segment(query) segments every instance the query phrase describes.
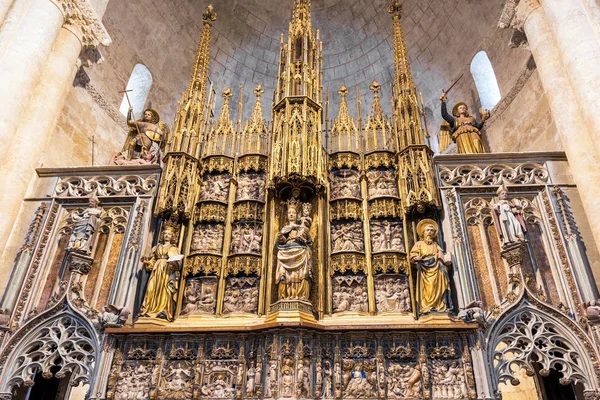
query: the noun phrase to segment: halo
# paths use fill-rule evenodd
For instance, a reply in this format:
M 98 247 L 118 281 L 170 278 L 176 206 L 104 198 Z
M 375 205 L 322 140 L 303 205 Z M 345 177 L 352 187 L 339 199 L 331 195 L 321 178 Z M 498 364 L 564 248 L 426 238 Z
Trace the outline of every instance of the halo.
M 462 104 L 463 105 L 466 107 L 467 111 L 467 116 L 468 114 L 468 106 L 467 104 L 463 102 L 458 102 L 460 103 L 455 104 L 452 110 L 452 115 L 456 117 L 458 116 L 458 106 L 459 108 Z
M 150 121 L 151 123 L 156 124 L 160 121 L 160 117 L 157 111 L 151 108 L 147 108 L 149 109 L 144 110 L 144 112 L 150 112 L 152 115 L 152 120 Z
M 436 231 L 436 235 L 439 231 L 439 228 L 437 223 L 434 220 L 430 219 L 424 219 L 418 222 L 416 230 L 419 237 L 419 238 L 423 238 L 424 234 L 424 228 L 428 225 L 433 225 Z

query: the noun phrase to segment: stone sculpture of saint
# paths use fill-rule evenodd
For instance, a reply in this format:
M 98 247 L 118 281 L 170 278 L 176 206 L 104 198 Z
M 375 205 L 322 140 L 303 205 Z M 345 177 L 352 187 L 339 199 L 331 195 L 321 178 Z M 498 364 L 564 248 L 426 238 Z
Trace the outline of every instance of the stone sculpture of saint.
M 436 242 L 438 227 L 434 220 L 424 219 L 417 226 L 417 232 L 421 240 L 414 245 L 410 252 L 410 259 L 412 263 L 417 265 L 418 272 L 417 283 L 417 298 L 420 314 L 427 314 L 433 312 L 450 312 L 453 308 L 452 304 L 450 284 L 448 272 L 448 267 L 450 263 L 445 261 L 445 255 L 441 248 Z
M 101 216 L 104 210 L 99 206 L 100 202 L 98 198 L 94 196 L 89 198 L 88 208 L 85 209 L 81 215 L 74 213 L 70 216 L 73 223 L 73 229 L 67 248 L 69 250 L 78 252 L 86 255 L 90 255 L 92 251 L 96 232 L 101 222 Z
M 126 146 L 128 151 L 130 160 L 142 158 L 147 161 L 158 162 L 160 157 L 160 151 L 164 149 L 169 131 L 168 126 L 160 120 L 159 114 L 154 109 L 145 109 L 141 120 L 134 120 L 132 107 L 130 108 L 127 117 L 127 122 L 130 128 L 130 132 Z
M 169 259 L 178 259 L 180 254 L 178 247 L 171 243 L 174 239 L 174 229 L 168 225 L 162 232 L 162 242 L 153 248 L 149 258 L 143 256 L 142 261 L 146 269 L 150 274 L 144 298 L 140 310 L 140 317 L 149 317 L 165 319 L 171 321 L 174 319 L 175 307 L 178 289 L 180 262 L 176 260 L 169 261 Z
M 277 237 L 277 246 L 278 250 L 277 257 L 276 280 L 278 287 L 278 296 L 279 300 L 296 299 L 308 299 L 310 291 L 310 282 L 312 275 L 312 255 L 311 251 L 312 239 L 310 235 L 311 222 L 309 204 L 304 204 L 304 209 L 300 211 L 300 202 L 294 198 L 288 201 L 287 223 L 281 230 Z
M 521 203 L 518 199 L 512 200 L 508 200 L 508 192 L 505 186 L 503 185 L 498 189 L 497 194 L 499 199 L 494 205 L 494 209 L 497 217 L 495 222 L 498 228 L 498 232 L 501 237 L 502 243 L 504 245 L 512 243 L 521 242 L 525 241 L 526 225 L 522 215 L 522 207 Z
M 486 120 L 489 118 L 490 114 L 488 110 L 480 110 L 481 122 L 479 122 L 469 114 L 468 107 L 465 103 L 461 102 L 456 104 L 453 108 L 452 115 L 448 114 L 446 102 L 447 98 L 445 92 L 440 98 L 441 102 L 441 113 L 443 118 L 450 126 L 450 131 L 452 139 L 456 142 L 458 154 L 472 154 L 485 153 L 485 148 L 482 139 L 481 130 Z

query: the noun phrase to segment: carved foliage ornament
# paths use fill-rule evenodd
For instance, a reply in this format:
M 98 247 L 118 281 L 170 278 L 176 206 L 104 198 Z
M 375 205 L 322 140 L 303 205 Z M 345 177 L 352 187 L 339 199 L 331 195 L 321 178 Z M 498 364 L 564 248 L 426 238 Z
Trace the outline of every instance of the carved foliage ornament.
M 64 17 L 66 28 L 73 32 L 82 42 L 83 46 L 88 47 L 95 47 L 101 44 L 105 46 L 111 45 L 112 41 L 107 31 L 92 6 L 88 0 L 50 0 L 60 9 Z
M 127 175 L 116 178 L 108 176 L 99 176 L 90 178 L 76 177 L 69 177 L 61 178 L 57 183 L 54 193 L 57 197 L 65 198 L 68 197 L 86 197 L 93 194 L 97 196 L 127 196 L 154 195 L 157 184 L 157 175 L 153 174 L 145 177 L 133 175 Z
M 444 166 L 439 166 L 439 172 L 440 182 L 442 186 L 474 186 L 530 184 L 546 184 L 549 180 L 549 175 L 547 169 L 542 164 L 530 163 L 514 165 L 501 164 L 492 165 L 482 168 L 475 165 L 464 165 L 456 167 Z

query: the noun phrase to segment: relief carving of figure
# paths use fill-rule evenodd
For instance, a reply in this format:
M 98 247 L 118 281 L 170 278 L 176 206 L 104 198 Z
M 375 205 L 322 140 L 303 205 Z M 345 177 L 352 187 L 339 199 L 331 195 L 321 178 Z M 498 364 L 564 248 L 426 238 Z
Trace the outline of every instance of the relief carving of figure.
M 371 220 L 371 240 L 373 252 L 396 251 L 405 252 L 403 229 L 402 221 L 396 220 L 389 221 L 387 220 Z
M 395 399 L 420 398 L 420 384 L 421 376 L 420 365 L 417 364 L 413 366 L 409 365 L 395 364 L 390 364 L 388 371 L 389 378 L 388 383 L 388 398 Z
M 281 376 L 280 389 L 281 389 L 280 393 L 281 397 L 287 398 L 288 397 L 292 397 L 294 393 L 293 389 L 294 387 L 294 381 L 293 370 L 290 365 L 285 365 L 282 367 Z
M 192 388 L 194 373 L 190 362 L 187 366 L 185 361 L 179 361 L 168 365 L 168 369 L 162 378 L 164 382 L 164 388 L 167 393 L 174 398 L 191 398 L 192 394 Z
M 234 225 L 232 233 L 231 250 L 231 254 L 241 254 L 246 253 L 257 254 L 261 254 L 262 248 L 262 243 L 263 229 L 262 224 L 248 223 L 238 223 Z
M 200 390 L 201 394 L 205 397 L 215 398 L 222 399 L 233 399 L 235 395 L 235 389 L 227 379 L 224 373 L 218 373 L 206 383 L 204 383 Z
M 168 126 L 160 120 L 159 114 L 154 109 L 146 109 L 141 120 L 134 120 L 133 114 L 133 110 L 130 106 L 127 117 L 127 123 L 130 127 L 130 131 L 127 148 L 129 160 L 139 159 L 150 160 L 154 163 L 160 161 L 160 151 L 164 149 L 169 131 Z
M 360 174 L 357 170 L 343 168 L 343 169 L 330 172 L 331 188 L 331 200 L 346 198 L 360 198 Z
M 238 182 L 238 187 L 236 193 L 236 201 L 245 200 L 251 200 L 264 201 L 265 195 L 265 180 L 264 173 L 258 173 L 244 172 L 239 175 Z
M 335 221 L 331 223 L 331 227 L 332 253 L 351 251 L 364 252 L 364 245 L 362 224 L 360 221 L 346 222 Z
M 485 149 L 483 143 L 481 135 L 481 130 L 485 122 L 490 116 L 489 110 L 480 110 L 481 122 L 477 122 L 475 118 L 469 115 L 468 108 L 465 103 L 458 103 L 453 107 L 452 116 L 448 114 L 446 102 L 447 102 L 447 97 L 445 92 L 440 98 L 441 102 L 441 113 L 443 118 L 450 126 L 450 131 L 452 139 L 456 142 L 458 154 L 468 154 L 485 153 Z
M 453 308 L 451 296 L 450 282 L 448 272 L 449 260 L 435 240 L 437 236 L 438 229 L 436 221 L 428 219 L 423 219 L 417 226 L 417 232 L 421 240 L 414 245 L 410 252 L 410 259 L 412 263 L 417 265 L 417 299 L 420 314 L 426 314 L 432 312 L 450 312 Z
M 224 226 L 221 224 L 210 224 L 204 223 L 196 226 L 192 235 L 192 239 L 190 249 L 192 253 L 213 253 L 220 254 L 222 250 L 224 231 Z
M 217 280 L 214 278 L 194 278 L 187 281 L 184 293 L 184 305 L 181 311 L 181 315 L 214 314 L 216 303 L 216 294 Z
M 452 399 L 464 399 L 468 398 L 468 392 L 463 373 L 458 361 L 450 361 L 434 360 L 432 365 L 433 379 L 433 398 Z
M 364 399 L 373 398 L 374 395 L 373 386 L 367 378 L 366 372 L 364 371 L 362 363 L 358 362 L 354 364 L 353 368 L 350 373 L 350 378 L 347 383 L 345 387 L 344 393 L 344 397 L 353 398 L 360 398 Z
M 215 201 L 227 203 L 229 191 L 229 185 L 231 177 L 228 173 L 223 173 L 219 174 L 207 174 L 203 177 L 200 195 L 200 201 Z
M 118 378 L 115 390 L 115 400 L 137 400 L 149 398 L 151 375 L 151 369 L 149 366 L 142 364 L 135 365 L 129 364 L 124 364 Z
M 144 298 L 140 310 L 140 316 L 147 317 L 162 318 L 172 322 L 174 318 L 175 306 L 176 302 L 180 275 L 180 262 L 183 257 L 176 245 L 170 244 L 174 239 L 174 229 L 167 225 L 162 232 L 162 242 L 153 248 L 150 257 L 142 257 L 142 261 L 146 269 L 150 274 Z
M 246 378 L 246 396 L 253 396 L 255 395 L 255 391 L 257 374 L 256 370 L 254 366 L 254 361 L 251 361 L 250 365 L 247 371 Z
M 368 312 L 368 298 L 365 279 L 363 276 L 338 276 L 333 279 L 333 305 L 334 313 L 344 312 L 348 311 L 355 312 Z
M 502 244 L 505 245 L 510 243 L 521 242 L 525 241 L 526 224 L 525 223 L 522 212 L 523 208 L 521 201 L 517 199 L 508 200 L 508 191 L 504 185 L 502 185 L 497 192 L 499 199 L 494 205 L 495 217 L 495 221 L 499 235 L 502 240 Z
M 385 196 L 391 196 L 398 197 L 398 188 L 395 176 L 395 171 L 390 169 L 386 170 L 376 170 L 372 169 L 367 172 L 368 194 L 369 198 Z
M 258 304 L 258 279 L 254 277 L 244 277 L 242 278 L 228 278 L 223 301 L 223 314 L 242 313 L 256 313 Z
M 412 305 L 408 281 L 406 275 L 382 275 L 375 280 L 375 293 L 377 308 L 378 312 L 407 312 L 411 311 Z
M 312 277 L 312 239 L 310 235 L 310 229 L 312 222 L 310 215 L 310 204 L 305 203 L 300 217 L 300 202 L 292 198 L 288 203 L 287 218 L 288 222 L 281 230 L 277 238 L 277 258 L 276 281 L 278 285 L 278 299 L 308 299 L 310 292 L 310 281 Z
M 330 397 L 332 394 L 332 378 L 333 374 L 331 365 L 330 361 L 326 361 L 324 362 L 323 373 L 323 392 L 322 390 L 323 396 L 321 397 Z
M 101 217 L 104 211 L 100 206 L 100 202 L 98 198 L 94 196 L 89 198 L 88 208 L 85 209 L 82 214 L 72 213 L 70 217 L 73 224 L 73 230 L 67 246 L 68 250 L 74 251 L 88 255 L 90 255 L 94 245 L 96 232 L 101 222 Z

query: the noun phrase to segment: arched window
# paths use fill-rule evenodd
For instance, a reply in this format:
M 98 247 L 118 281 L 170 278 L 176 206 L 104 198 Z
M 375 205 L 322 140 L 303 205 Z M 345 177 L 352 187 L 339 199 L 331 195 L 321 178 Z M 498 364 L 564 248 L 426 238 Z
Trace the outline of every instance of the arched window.
M 501 97 L 500 90 L 497 81 L 496 76 L 490 61 L 485 51 L 479 51 L 474 57 L 471 64 L 470 70 L 476 85 L 482 108 L 490 110 L 500 101 Z
M 134 114 L 137 118 L 141 117 L 148 94 L 152 84 L 152 75 L 146 66 L 142 64 L 136 64 L 133 69 L 126 88 L 129 92 L 127 94 L 133 108 Z M 126 95 L 124 94 L 120 108 L 120 113 L 127 117 L 129 106 Z

